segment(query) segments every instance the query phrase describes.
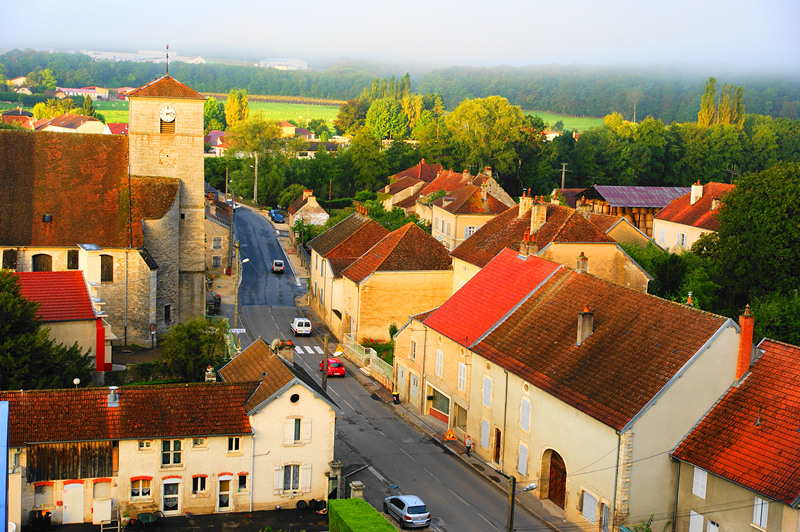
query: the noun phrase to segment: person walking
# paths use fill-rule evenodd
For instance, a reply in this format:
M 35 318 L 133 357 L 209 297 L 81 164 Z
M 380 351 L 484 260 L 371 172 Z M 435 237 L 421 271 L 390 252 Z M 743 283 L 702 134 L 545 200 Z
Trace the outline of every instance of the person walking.
M 473 444 L 473 441 L 470 435 L 466 435 L 465 439 L 465 443 L 466 453 L 467 457 L 471 457 L 471 448 Z

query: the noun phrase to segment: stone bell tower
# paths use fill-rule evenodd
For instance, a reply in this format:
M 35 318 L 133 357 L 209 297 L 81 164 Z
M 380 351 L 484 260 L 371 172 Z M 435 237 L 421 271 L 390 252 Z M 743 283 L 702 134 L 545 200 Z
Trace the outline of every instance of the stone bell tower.
M 145 247 L 157 263 L 158 287 L 156 297 L 154 322 L 161 331 L 172 324 L 203 315 L 205 298 L 204 227 L 204 204 L 203 113 L 205 97 L 170 76 L 166 75 L 129 93 L 129 172 L 132 177 L 179 181 L 179 196 L 168 218 L 145 226 Z M 163 199 L 142 197 L 130 201 L 158 201 Z

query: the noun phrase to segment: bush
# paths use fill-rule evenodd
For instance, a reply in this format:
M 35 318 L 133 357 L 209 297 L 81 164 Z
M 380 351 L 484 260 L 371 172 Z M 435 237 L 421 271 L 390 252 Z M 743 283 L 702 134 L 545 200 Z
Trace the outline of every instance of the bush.
M 396 532 L 396 527 L 392 524 L 380 513 L 363 499 L 357 498 L 353 499 L 339 499 L 329 500 L 329 532 L 359 532 L 368 530 L 372 532 Z

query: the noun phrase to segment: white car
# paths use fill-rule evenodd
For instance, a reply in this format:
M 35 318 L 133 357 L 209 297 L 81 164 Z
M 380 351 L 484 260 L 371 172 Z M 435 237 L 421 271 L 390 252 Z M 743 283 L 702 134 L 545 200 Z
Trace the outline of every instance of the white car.
M 312 329 L 310 320 L 303 318 L 298 317 L 293 320 L 290 325 L 294 336 L 303 335 L 311 335 Z
M 419 497 L 412 495 L 396 495 L 385 498 L 383 505 L 384 512 L 393 516 L 400 522 L 401 528 L 418 527 L 429 527 L 431 520 L 431 514 L 424 503 Z

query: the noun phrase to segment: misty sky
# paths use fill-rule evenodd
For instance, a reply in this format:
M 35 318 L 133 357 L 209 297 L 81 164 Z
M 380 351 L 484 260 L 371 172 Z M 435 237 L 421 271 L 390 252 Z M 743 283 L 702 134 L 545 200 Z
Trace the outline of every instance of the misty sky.
M 168 0 L 79 4 L 48 0 L 2 0 L 0 11 L 0 50 L 27 48 L 66 50 L 90 49 L 127 51 L 163 49 L 166 43 L 178 54 L 252 60 L 295 56 L 321 68 L 330 60 L 345 58 L 398 62 L 415 61 L 439 66 L 476 65 L 674 63 L 750 71 L 766 69 L 792 74 L 800 73 L 800 1 L 794 0 L 549 0 L 442 1 L 308 0 L 302 2 L 265 0 L 251 1 Z

